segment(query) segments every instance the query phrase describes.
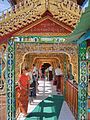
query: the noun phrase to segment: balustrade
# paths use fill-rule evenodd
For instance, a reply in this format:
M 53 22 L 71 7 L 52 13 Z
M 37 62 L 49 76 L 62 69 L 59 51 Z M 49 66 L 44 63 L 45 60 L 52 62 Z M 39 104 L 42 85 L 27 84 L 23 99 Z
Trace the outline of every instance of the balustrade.
M 0 12 L 0 21 L 3 21 L 4 19 L 8 19 L 9 16 L 12 16 L 13 18 L 12 13 L 13 15 L 17 14 L 21 9 L 21 11 L 27 8 L 27 7 L 31 8 L 29 7 L 33 8 L 32 4 L 35 4 L 33 2 L 29 0 L 24 0 L 26 1 L 23 1 L 16 5 L 10 8 L 3 11 L 2 12 L 1 14 Z
M 66 83 L 66 96 L 65 97 L 66 101 L 68 104 L 76 119 L 77 119 L 78 109 L 78 90 L 71 82 L 67 80 Z M 64 80 L 61 80 L 61 92 L 64 93 Z
M 67 7 L 67 12 L 69 9 L 72 13 L 73 12 L 78 15 L 81 15 L 83 11 L 82 10 L 82 9 L 78 4 L 73 2 L 74 1 L 63 0 L 62 4 L 62 8 L 63 6 L 66 10 Z
M 61 81 L 61 88 L 60 86 L 62 94 L 64 94 L 64 78 L 62 78 Z

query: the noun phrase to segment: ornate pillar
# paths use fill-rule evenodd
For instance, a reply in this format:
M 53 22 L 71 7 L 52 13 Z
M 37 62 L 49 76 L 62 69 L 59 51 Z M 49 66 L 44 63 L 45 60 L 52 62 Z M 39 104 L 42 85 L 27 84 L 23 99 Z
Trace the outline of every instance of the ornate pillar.
M 11 38 L 8 42 L 8 46 L 7 57 L 7 79 L 6 77 L 7 85 L 7 120 L 16 120 L 15 115 L 15 71 L 14 68 L 15 70 L 14 66 L 15 64 L 14 57 L 15 57 L 14 54 L 14 43 L 12 39 Z
M 88 90 L 88 86 L 87 73 L 87 68 L 86 53 L 86 49 L 87 45 L 85 40 L 84 42 L 82 42 L 79 46 L 78 61 L 79 59 L 78 64 L 78 120 L 87 120 L 87 96 L 88 92 L 87 94 Z

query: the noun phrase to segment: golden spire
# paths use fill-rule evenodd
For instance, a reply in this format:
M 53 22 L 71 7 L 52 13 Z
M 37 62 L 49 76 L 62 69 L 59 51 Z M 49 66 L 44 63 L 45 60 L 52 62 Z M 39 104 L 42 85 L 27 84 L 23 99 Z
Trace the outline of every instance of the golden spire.
M 46 6 L 47 11 L 49 7 L 49 0 L 45 0 Z

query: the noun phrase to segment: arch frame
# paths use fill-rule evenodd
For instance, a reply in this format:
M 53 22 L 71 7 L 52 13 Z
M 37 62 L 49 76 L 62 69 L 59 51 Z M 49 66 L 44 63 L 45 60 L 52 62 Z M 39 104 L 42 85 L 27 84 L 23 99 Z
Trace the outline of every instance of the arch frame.
M 63 53 L 67 53 L 70 57 L 77 54 L 77 46 L 75 45 L 67 45 L 59 43 L 57 44 L 58 43 L 54 44 L 56 43 L 48 44 L 40 44 L 37 43 L 31 44 L 31 41 L 29 46 L 27 41 L 26 43 L 24 42 L 19 42 L 13 41 L 11 38 L 8 42 L 8 52 L 7 67 L 7 92 L 8 90 L 7 95 L 7 111 L 8 111 L 7 115 L 7 119 L 14 120 L 16 119 L 16 114 L 15 116 L 16 112 L 15 97 L 15 82 L 16 68 L 15 68 L 17 64 L 16 61 L 17 57 L 16 53 L 19 52 L 17 53 L 21 53 L 21 56 L 19 56 L 21 62 L 23 59 L 23 54 L 25 57 L 24 53 L 25 54 L 24 52 L 26 52 L 27 54 L 28 50 L 34 53 L 36 53 L 36 51 L 35 50 L 36 48 L 38 51 L 37 47 L 38 49 L 38 44 L 39 46 L 41 45 L 41 49 L 40 47 L 39 52 L 41 51 L 45 53 L 48 51 L 49 51 L 49 54 L 52 50 L 52 53 L 59 53 L 59 52 Z M 17 49 L 20 47 L 17 47 L 22 43 L 23 43 L 25 43 L 23 44 L 22 44 L 23 46 L 22 45 L 20 49 Z M 26 45 L 27 47 L 23 50 L 21 49 L 25 47 L 24 44 Z M 46 47 L 47 45 L 47 49 L 45 49 Z M 35 49 L 33 49 L 31 48 L 34 48 L 35 46 Z M 19 45 L 17 46 L 15 45 Z M 70 61 L 72 61 L 71 59 Z M 67 51 L 69 52 L 66 52 Z

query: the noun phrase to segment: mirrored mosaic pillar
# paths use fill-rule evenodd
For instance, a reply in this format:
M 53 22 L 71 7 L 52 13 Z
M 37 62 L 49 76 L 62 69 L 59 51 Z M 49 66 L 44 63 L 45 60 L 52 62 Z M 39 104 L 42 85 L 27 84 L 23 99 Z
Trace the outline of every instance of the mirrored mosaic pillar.
M 78 71 L 79 69 L 78 74 L 79 72 L 78 77 L 78 120 L 87 120 L 87 97 L 88 87 L 87 72 L 87 66 L 86 55 L 86 51 L 87 45 L 85 40 L 84 42 L 83 42 L 79 45 L 79 49 L 77 50 L 79 50 L 79 54 L 77 55 L 79 55 L 78 58 L 79 56 L 78 66 L 79 64 Z
M 11 38 L 8 42 L 7 58 L 7 79 L 6 77 L 7 83 L 7 120 L 16 120 L 15 117 L 15 73 L 14 68 L 15 70 L 14 65 L 15 64 L 14 57 L 14 42 Z

